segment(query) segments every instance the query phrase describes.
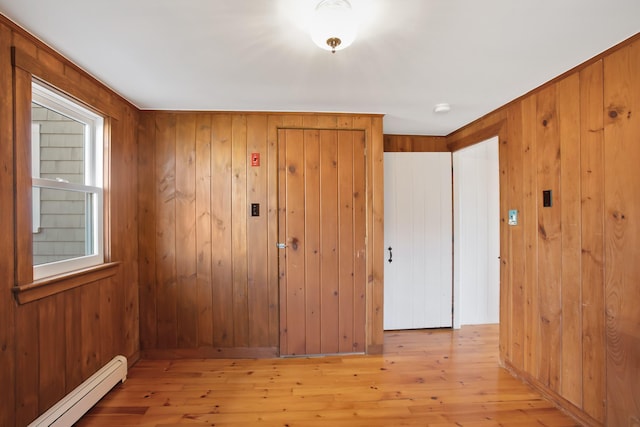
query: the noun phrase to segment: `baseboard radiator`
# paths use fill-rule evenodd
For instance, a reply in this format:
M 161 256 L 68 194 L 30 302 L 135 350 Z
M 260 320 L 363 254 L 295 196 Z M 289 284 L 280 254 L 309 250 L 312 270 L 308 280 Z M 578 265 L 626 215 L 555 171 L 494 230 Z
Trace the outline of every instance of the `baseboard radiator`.
M 60 427 L 68 427 L 73 425 L 77 421 L 103 397 L 107 393 L 118 383 L 126 381 L 127 371 L 127 360 L 125 356 L 118 355 L 93 375 L 29 425 L 29 427 L 47 427 L 51 426 Z

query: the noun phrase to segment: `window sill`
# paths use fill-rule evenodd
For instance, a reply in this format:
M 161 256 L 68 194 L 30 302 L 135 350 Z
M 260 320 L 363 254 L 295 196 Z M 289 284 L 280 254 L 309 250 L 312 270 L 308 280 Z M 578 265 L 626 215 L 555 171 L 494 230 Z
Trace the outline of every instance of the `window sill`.
M 13 291 L 19 304 L 24 304 L 97 281 L 116 275 L 119 262 L 111 262 L 61 275 L 44 278 L 27 284 L 15 286 Z

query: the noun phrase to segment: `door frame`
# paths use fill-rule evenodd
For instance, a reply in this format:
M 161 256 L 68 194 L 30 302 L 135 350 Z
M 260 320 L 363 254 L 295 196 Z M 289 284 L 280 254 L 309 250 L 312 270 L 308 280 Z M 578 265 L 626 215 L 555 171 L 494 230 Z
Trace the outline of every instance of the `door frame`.
M 509 208 L 507 196 L 509 192 L 508 183 L 505 177 L 505 170 L 507 166 L 504 162 L 507 157 L 507 143 L 517 128 L 512 127 L 512 132 L 509 132 L 506 116 L 499 114 L 494 118 L 484 121 L 478 130 L 469 132 L 463 130 L 459 131 L 452 137 L 448 137 L 447 146 L 451 152 L 454 152 L 496 136 L 498 137 L 498 157 L 500 178 L 499 179 L 500 221 L 500 294 L 499 349 L 501 358 L 506 355 L 511 326 L 508 321 L 510 313 L 510 302 L 509 297 L 511 289 L 510 272 L 507 266 L 510 232 L 506 216 Z

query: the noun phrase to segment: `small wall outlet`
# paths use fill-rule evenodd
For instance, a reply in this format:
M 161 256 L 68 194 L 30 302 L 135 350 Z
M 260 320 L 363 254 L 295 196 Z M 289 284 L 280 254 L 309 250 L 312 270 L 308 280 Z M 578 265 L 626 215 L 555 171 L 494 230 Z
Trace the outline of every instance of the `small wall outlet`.
M 508 218 L 508 225 L 512 225 L 513 226 L 518 225 L 518 210 L 514 209 L 510 210 L 509 209 Z
M 256 217 L 260 216 L 260 207 L 259 203 L 252 203 L 251 206 L 251 215 L 252 217 Z

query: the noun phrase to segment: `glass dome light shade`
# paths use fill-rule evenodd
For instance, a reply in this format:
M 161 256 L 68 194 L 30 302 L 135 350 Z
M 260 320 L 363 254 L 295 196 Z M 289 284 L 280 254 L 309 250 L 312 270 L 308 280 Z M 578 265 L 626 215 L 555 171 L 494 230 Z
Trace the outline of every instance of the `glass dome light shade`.
M 315 44 L 321 48 L 329 51 L 336 50 L 341 50 L 352 44 L 356 36 L 357 30 L 357 23 L 352 9 L 350 3 L 346 0 L 322 0 L 317 6 L 311 21 L 310 35 Z M 339 39 L 340 43 L 333 48 L 329 43 L 329 39 Z

